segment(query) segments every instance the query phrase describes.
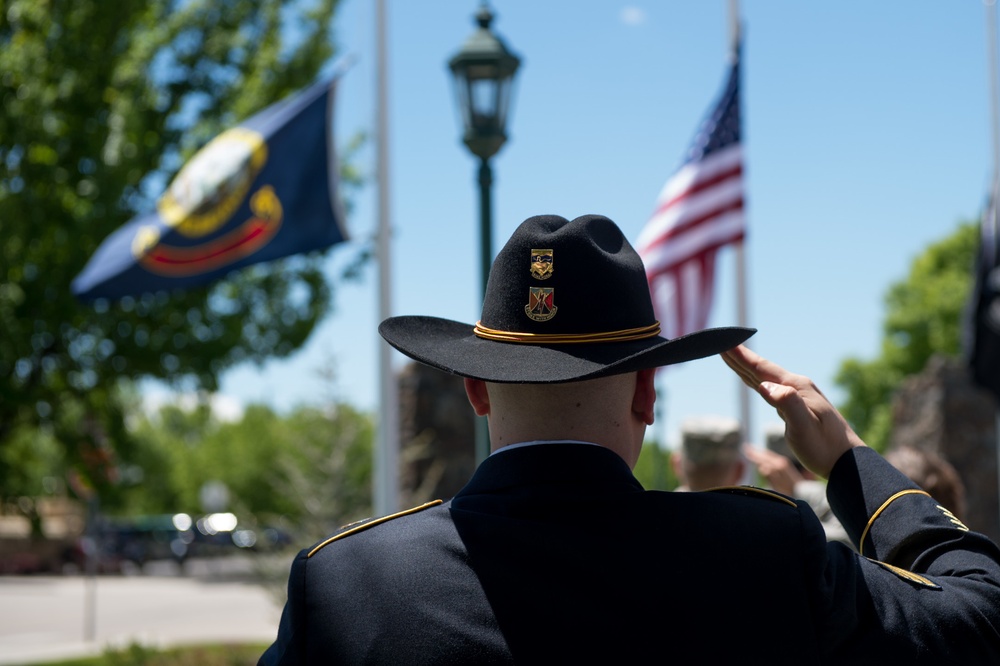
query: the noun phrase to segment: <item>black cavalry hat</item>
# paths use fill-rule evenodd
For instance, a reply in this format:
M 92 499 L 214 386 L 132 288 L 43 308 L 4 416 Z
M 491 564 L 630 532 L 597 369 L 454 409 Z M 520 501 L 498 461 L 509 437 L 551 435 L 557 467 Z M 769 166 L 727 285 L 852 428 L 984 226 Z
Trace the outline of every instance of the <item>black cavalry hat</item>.
M 673 339 L 661 338 L 659 324 L 655 319 L 643 262 L 613 221 L 601 215 L 584 215 L 571 221 L 556 215 L 541 215 L 524 220 L 496 257 L 488 282 L 481 318 L 475 325 L 427 316 L 402 316 L 387 318 L 379 327 L 380 334 L 391 345 L 413 359 L 453 374 L 498 383 L 554 383 L 589 379 L 684 362 L 717 354 L 737 346 L 755 333 L 755 329 L 736 327 L 706 329 Z

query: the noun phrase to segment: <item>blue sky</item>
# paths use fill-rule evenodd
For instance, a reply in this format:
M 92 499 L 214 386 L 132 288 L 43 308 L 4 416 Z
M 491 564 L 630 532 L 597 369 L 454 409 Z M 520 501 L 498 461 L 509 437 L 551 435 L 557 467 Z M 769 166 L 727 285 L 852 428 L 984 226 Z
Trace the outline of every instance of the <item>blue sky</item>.
M 960 220 L 977 217 L 992 170 L 986 11 L 982 1 L 897 0 L 812 3 L 743 1 L 739 7 L 744 27 L 743 107 L 748 229 L 746 251 L 749 324 L 760 330 L 750 343 L 758 352 L 814 379 L 835 402 L 841 397 L 832 380 L 846 357 L 872 358 L 879 352 L 884 294 L 927 245 L 953 232 Z M 615 220 L 633 243 L 725 77 L 728 33 L 726 0 L 707 2 L 493 1 L 494 29 L 523 61 L 516 81 L 507 144 L 494 161 L 494 250 L 499 248 L 517 225 L 531 214 L 603 214 Z M 393 314 L 427 314 L 474 322 L 479 314 L 478 208 L 474 160 L 462 143 L 447 61 L 471 33 L 478 0 L 423 2 L 387 1 L 392 299 Z M 282 410 L 334 397 L 374 411 L 378 406 L 378 272 L 372 264 L 361 282 L 337 287 L 335 309 L 300 352 L 288 359 L 233 369 L 223 377 L 221 394 L 230 402 L 265 402 Z M 335 26 L 342 52 L 358 58 L 339 87 L 335 131 L 341 145 L 356 131 L 375 131 L 375 3 L 345 0 Z M 671 368 L 660 377 L 662 418 L 651 434 L 674 442 L 684 417 L 716 414 L 737 417 L 739 384 L 720 359 L 711 358 Z M 726 250 L 720 256 L 711 326 L 736 324 L 734 253 Z M 376 192 L 373 185 L 360 192 L 347 225 L 357 242 L 370 238 L 376 230 Z M 750 435 L 755 442 L 776 416 L 754 395 Z M 329 273 L 335 276 L 357 249 L 349 242 L 330 252 Z M 361 169 L 374 175 L 374 144 L 359 155 Z M 318 372 L 332 365 L 337 375 L 333 385 Z

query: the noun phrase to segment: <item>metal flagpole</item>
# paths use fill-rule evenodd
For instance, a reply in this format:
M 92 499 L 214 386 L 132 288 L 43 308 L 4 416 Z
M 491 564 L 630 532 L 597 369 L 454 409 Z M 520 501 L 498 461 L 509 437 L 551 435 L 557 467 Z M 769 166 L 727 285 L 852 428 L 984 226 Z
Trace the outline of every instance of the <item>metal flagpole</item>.
M 745 240 L 741 241 L 735 245 L 737 304 L 737 317 L 738 325 L 746 328 L 748 319 L 747 308 L 747 274 L 745 252 Z M 737 378 L 737 389 L 739 393 L 740 420 L 742 431 L 742 440 L 748 444 L 751 440 L 751 425 L 750 406 L 751 390 Z M 729 0 L 730 58 L 739 58 L 740 28 L 739 8 L 737 0 Z
M 1000 97 L 997 67 L 998 68 L 996 0 L 984 0 L 986 15 L 988 65 L 992 128 L 993 152 L 993 172 L 994 184 L 1000 176 Z
M 997 25 L 996 0 L 984 0 L 986 20 L 987 36 L 988 65 L 993 147 L 993 170 L 990 195 L 992 203 L 988 209 L 989 214 L 994 215 L 998 204 L 996 198 L 1000 190 L 1000 76 L 998 76 L 998 61 L 1000 57 L 997 45 Z M 995 414 L 995 431 L 998 462 L 997 466 L 998 484 L 1000 484 L 1000 409 Z M 985 224 L 986 220 L 981 220 L 979 224 Z M 1000 501 L 1000 493 L 997 500 Z
M 376 86 L 376 121 L 378 213 L 377 254 L 379 268 L 379 322 L 391 315 L 391 278 L 388 138 L 385 14 L 385 0 L 376 0 L 376 59 L 377 63 Z M 375 455 L 374 508 L 375 515 L 385 515 L 399 510 L 399 467 L 398 388 L 391 365 L 391 347 L 383 340 L 379 340 L 380 391 L 380 405 L 379 436 Z

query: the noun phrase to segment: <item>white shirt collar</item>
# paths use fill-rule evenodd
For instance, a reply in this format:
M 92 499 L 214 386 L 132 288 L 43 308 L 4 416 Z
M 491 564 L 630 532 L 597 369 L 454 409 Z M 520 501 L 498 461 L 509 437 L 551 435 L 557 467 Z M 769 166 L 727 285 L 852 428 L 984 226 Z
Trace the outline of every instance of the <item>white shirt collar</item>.
M 506 451 L 514 449 L 538 445 L 551 444 L 583 444 L 595 446 L 602 446 L 592 442 L 590 442 L 575 440 L 535 440 L 516 443 L 502 447 L 491 453 L 490 456 Z

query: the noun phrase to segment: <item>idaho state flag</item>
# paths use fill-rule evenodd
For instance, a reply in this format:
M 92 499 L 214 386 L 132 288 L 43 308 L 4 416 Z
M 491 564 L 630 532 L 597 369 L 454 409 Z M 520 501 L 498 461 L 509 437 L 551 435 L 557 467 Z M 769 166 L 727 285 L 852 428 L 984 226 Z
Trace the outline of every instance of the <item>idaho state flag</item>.
M 70 287 L 79 300 L 112 299 L 162 290 L 190 288 L 215 281 L 236 268 L 325 247 L 348 239 L 339 202 L 335 154 L 332 136 L 332 113 L 336 79 L 322 81 L 269 107 L 209 142 L 183 167 L 158 201 L 155 212 L 139 216 L 108 236 Z

